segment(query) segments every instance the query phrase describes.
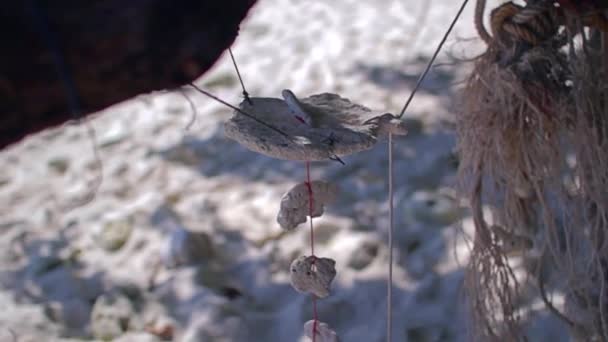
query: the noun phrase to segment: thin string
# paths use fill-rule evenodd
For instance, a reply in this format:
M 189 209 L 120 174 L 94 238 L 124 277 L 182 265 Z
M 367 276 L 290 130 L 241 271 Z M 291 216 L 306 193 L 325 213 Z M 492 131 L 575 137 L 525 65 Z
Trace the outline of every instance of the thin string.
M 179 93 L 184 97 L 189 104 L 191 109 L 191 115 L 190 119 L 188 123 L 185 127 L 184 129 L 185 131 L 189 131 L 196 121 L 196 119 L 198 116 L 198 112 L 196 107 L 194 103 L 183 89 L 180 89 Z
M 235 106 L 234 106 L 214 95 L 210 93 L 205 90 L 200 88 L 193 83 L 188 84 L 199 92 L 232 109 L 240 113 L 245 116 L 246 116 L 259 123 L 273 130 L 287 138 L 291 140 L 288 134 L 273 126 L 265 122 Z
M 231 48 L 228 48 L 231 59 L 236 72 L 240 82 L 242 89 L 242 93 L 244 97 L 248 102 L 250 105 L 254 105 L 252 101 L 249 97 L 249 93 L 247 92 L 242 78 L 237 64 L 232 51 Z
M 402 109 L 397 118 L 401 118 L 404 114 L 409 105 L 413 99 L 416 93 L 420 87 L 422 82 L 428 73 L 434 62 L 439 53 L 452 30 L 466 6 L 469 0 L 464 0 L 457 14 L 446 32 L 443 37 L 434 53 L 426 67 L 424 71 L 420 76 L 413 90 Z
M 393 168 L 393 149 L 392 134 L 388 133 L 388 162 L 389 220 L 388 245 L 389 245 L 389 259 L 387 293 L 387 341 L 392 342 L 392 322 L 393 318 L 392 311 L 392 298 L 393 276 L 393 242 L 394 220 Z M 412 92 L 403 107 L 397 118 L 401 118 L 404 114 L 414 97 L 422 82 L 428 73 L 449 35 L 466 7 L 468 0 L 464 0 L 459 10 L 439 44 L 424 71 L 420 76 Z
M 389 202 L 389 230 L 388 235 L 389 257 L 389 264 L 387 288 L 387 341 L 392 342 L 392 298 L 393 276 L 393 232 L 394 228 L 393 183 L 393 154 L 392 152 L 393 148 L 392 135 L 390 132 L 388 135 L 388 180 Z

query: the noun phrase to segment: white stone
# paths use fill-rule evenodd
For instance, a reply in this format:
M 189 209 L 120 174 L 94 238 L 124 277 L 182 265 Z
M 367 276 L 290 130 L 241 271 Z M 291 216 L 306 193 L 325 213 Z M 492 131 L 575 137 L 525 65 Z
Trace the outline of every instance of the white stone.
M 129 322 L 134 314 L 133 306 L 127 297 L 117 292 L 103 294 L 96 300 L 91 313 L 91 329 L 94 337 L 103 340 L 114 339 L 122 335 L 129 328 Z

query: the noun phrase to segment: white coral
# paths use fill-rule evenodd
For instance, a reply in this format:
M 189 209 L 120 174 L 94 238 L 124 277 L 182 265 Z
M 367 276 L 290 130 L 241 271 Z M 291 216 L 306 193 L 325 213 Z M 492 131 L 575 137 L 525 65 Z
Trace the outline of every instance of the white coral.
M 339 342 L 339 337 L 338 339 L 337 333 L 329 328 L 328 324 L 323 322 L 317 321 L 315 326 L 315 320 L 309 320 L 304 325 L 304 333 L 309 339 L 313 340 L 313 328 L 315 331 L 315 335 L 316 335 L 314 340 L 320 342 Z
M 280 210 L 277 217 L 277 221 L 283 229 L 289 230 L 293 229 L 302 223 L 306 222 L 306 218 L 310 213 L 309 191 L 307 183 L 300 183 L 287 192 L 282 198 L 281 203 Z M 311 181 L 312 201 L 312 217 L 318 217 L 323 214 L 325 204 L 329 204 L 335 200 L 338 190 L 337 186 L 327 182 L 321 181 Z
M 334 260 L 327 258 L 319 258 L 315 256 L 302 256 L 293 261 L 290 267 L 290 281 L 292 285 L 298 292 L 305 293 L 310 293 L 320 298 L 326 298 L 330 293 L 330 285 L 336 275 L 335 264 Z

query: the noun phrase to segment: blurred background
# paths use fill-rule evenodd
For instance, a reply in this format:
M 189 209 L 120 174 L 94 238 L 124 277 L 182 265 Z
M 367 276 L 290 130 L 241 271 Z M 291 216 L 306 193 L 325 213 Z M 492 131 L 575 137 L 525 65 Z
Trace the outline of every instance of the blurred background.
M 306 178 L 304 163 L 272 159 L 249 151 L 224 137 L 222 125 L 231 115 L 231 110 L 185 87 L 184 92 L 195 107 L 178 91 L 147 94 L 107 109 L 87 122 L 95 131 L 101 167 L 96 162 L 86 124 L 70 124 L 32 136 L 0 152 L 0 302 L 0 341 L 66 341 L 89 340 L 143 341 L 306 341 L 302 325 L 313 317 L 311 299 L 289 286 L 289 265 L 297 256 L 309 254 L 310 242 L 306 225 L 285 234 L 275 221 L 282 194 Z M 457 10 L 461 1 L 260 0 L 249 14 L 232 49 L 250 96 L 279 97 L 282 89 L 288 88 L 301 97 L 331 91 L 373 109 L 398 113 Z M 483 51 L 472 24 L 474 3 L 470 3 L 405 116 L 410 135 L 395 140 L 395 236 L 394 341 L 467 341 L 466 309 L 461 292 L 472 224 L 455 190 L 455 173 L 458 166 L 452 124 L 458 88 L 471 64 L 462 61 Z M 312 163 L 312 178 L 330 181 L 342 189 L 337 199 L 315 223 L 316 255 L 336 259 L 337 274 L 330 297 L 319 301 L 319 318 L 337 332 L 342 341 L 381 341 L 385 340 L 387 252 L 387 146 L 383 141 L 372 150 L 343 158 L 346 165 L 328 161 Z M 196 84 L 235 105 L 242 101 L 240 85 L 227 52 Z M 529 326 L 534 341 L 560 340 L 561 332 L 536 323 Z M 92 202 L 75 207 L 98 181 L 101 171 L 102 181 Z

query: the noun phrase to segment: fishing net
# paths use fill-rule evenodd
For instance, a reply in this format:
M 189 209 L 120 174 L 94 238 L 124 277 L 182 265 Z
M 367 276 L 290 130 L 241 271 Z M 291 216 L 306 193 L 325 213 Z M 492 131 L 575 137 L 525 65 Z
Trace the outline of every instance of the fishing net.
M 481 341 L 526 340 L 524 324 L 535 311 L 534 304 L 539 302 L 568 326 L 573 336 L 587 341 L 608 340 L 608 246 L 605 242 L 608 228 L 608 42 L 605 30 L 606 16 L 599 9 L 590 7 L 575 13 L 554 5 L 552 1 L 528 1 L 525 7 L 508 2 L 491 12 L 491 34 L 486 32 L 480 20 L 484 1 L 478 1 L 477 26 L 488 47 L 486 52 L 475 60 L 474 68 L 463 90 L 461 107 L 457 119 L 460 159 L 460 178 L 463 189 L 470 198 L 475 226 L 475 238 L 465 281 L 471 310 L 474 338 Z

